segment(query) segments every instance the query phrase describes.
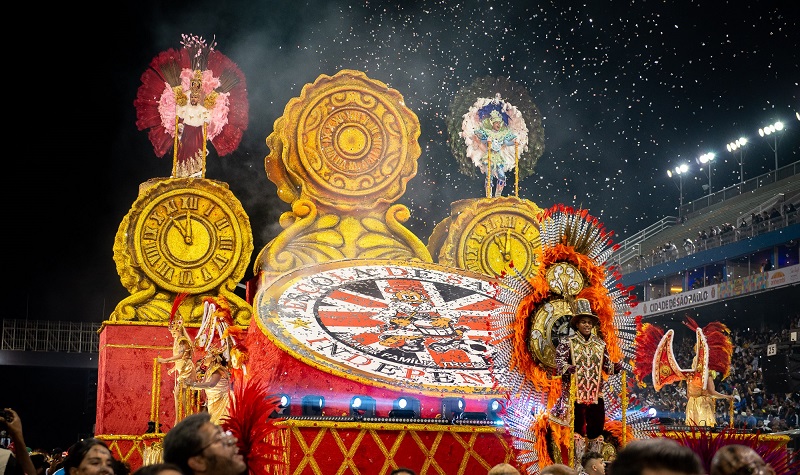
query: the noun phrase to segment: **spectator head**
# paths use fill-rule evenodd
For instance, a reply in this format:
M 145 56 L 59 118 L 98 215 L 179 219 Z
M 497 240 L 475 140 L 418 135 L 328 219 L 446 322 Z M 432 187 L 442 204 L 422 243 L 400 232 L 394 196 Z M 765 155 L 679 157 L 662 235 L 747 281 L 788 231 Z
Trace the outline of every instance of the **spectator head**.
M 115 461 L 106 443 L 99 439 L 95 438 L 86 438 L 74 444 L 69 448 L 68 453 L 64 460 L 63 467 L 65 475 L 114 475 L 115 471 Z
M 163 457 L 165 462 L 178 465 L 184 475 L 191 475 L 199 473 L 210 475 L 239 475 L 248 469 L 236 444 L 237 440 L 233 435 L 225 431 L 219 426 L 211 422 L 209 413 L 202 412 L 187 416 L 175 425 L 165 436 L 163 442 Z
M 580 461 L 584 471 L 588 475 L 601 475 L 605 474 L 605 462 L 602 454 L 595 451 L 588 451 L 582 456 Z
M 775 471 L 769 466 L 755 450 L 750 447 L 739 444 L 731 444 L 719 448 L 711 460 L 710 475 L 775 475 Z
M 169 463 L 155 463 L 157 464 L 144 465 L 135 471 L 133 475 L 182 475 L 180 468 L 177 465 Z
M 619 451 L 615 460 L 611 463 L 609 470 L 612 475 L 699 475 L 705 473 L 699 456 L 690 449 L 669 438 L 637 439 L 629 443 Z
M 415 471 L 411 469 L 402 467 L 400 467 L 390 472 L 390 475 L 416 475 Z
M 552 464 L 545 467 L 541 470 L 540 475 L 577 475 L 577 472 L 569 466 L 562 464 Z
M 520 472 L 513 466 L 507 463 L 500 463 L 492 467 L 489 471 L 487 475 L 520 475 Z

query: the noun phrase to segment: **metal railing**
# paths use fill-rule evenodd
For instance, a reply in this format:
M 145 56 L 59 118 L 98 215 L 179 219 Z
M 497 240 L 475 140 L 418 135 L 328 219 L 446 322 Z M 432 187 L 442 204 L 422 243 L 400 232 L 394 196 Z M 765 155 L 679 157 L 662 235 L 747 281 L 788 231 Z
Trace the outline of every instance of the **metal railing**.
M 679 211 L 681 216 L 685 216 L 721 202 L 775 183 L 781 180 L 797 175 L 800 171 L 800 161 L 798 161 L 773 171 L 731 186 L 683 205 Z M 681 223 L 680 217 L 667 216 L 617 243 L 619 249 L 615 252 L 613 260 L 625 267 L 629 267 L 631 262 L 641 260 L 642 251 L 641 244 L 666 229 Z M 624 273 L 632 270 L 628 268 L 623 270 Z M 645 267 L 639 267 L 635 271 Z
M 780 216 L 752 225 L 730 229 L 704 239 L 694 239 L 686 238 L 681 244 L 675 244 L 669 248 L 663 247 L 659 250 L 655 250 L 649 255 L 640 254 L 624 263 L 624 272 L 632 272 L 645 269 L 652 266 L 679 259 L 701 251 L 711 249 L 754 237 L 795 224 L 799 222 L 798 212 Z
M 92 322 L 76 322 L 2 319 L 2 341 L 0 345 L 0 350 L 47 352 L 90 353 L 99 353 L 99 331 L 101 324 Z

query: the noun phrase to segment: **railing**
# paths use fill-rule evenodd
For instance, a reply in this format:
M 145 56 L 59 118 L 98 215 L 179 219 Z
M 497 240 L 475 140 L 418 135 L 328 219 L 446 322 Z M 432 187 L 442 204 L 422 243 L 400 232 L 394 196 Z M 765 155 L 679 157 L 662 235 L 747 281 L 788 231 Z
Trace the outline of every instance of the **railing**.
M 625 263 L 625 272 L 632 272 L 645 269 L 654 265 L 676 260 L 698 252 L 722 246 L 743 240 L 749 239 L 800 222 L 797 211 L 789 214 L 774 218 L 752 225 L 731 229 L 705 239 L 694 239 L 686 238 L 681 245 L 674 245 L 670 248 L 654 249 L 652 253 L 646 256 L 640 254 Z
M 789 165 L 726 188 L 683 205 L 679 210 L 681 216 L 686 216 L 691 213 L 701 210 L 710 206 L 746 193 L 791 177 L 800 173 L 800 160 Z M 680 218 L 672 216 L 668 216 L 617 243 L 620 247 L 615 253 L 613 259 L 617 263 L 626 264 L 624 272 L 630 272 L 631 261 L 641 259 L 641 247 L 641 243 L 670 227 L 680 223 Z M 644 268 L 640 265 L 636 270 Z
M 99 353 L 99 323 L 87 322 L 73 322 L 2 319 L 2 342 L 0 346 L 0 350 L 82 353 Z
M 683 216 L 703 209 L 718 203 L 772 184 L 784 179 L 794 176 L 800 172 L 800 162 L 795 162 L 778 169 L 734 185 L 692 201 L 684 205 L 680 209 L 680 215 Z

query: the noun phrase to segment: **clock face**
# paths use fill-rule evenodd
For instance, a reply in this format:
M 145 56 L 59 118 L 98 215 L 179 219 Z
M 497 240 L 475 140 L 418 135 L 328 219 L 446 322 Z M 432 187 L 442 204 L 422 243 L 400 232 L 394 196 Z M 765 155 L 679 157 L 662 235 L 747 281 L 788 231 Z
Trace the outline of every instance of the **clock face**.
M 259 324 L 274 343 L 303 362 L 348 379 L 390 388 L 415 388 L 425 392 L 498 394 L 492 372 L 493 339 L 488 325 L 492 316 L 514 312 L 512 305 L 503 302 L 500 283 L 483 275 L 432 264 L 357 259 L 324 263 L 284 274 L 255 297 Z
M 555 369 L 555 350 L 561 337 L 568 336 L 570 332 L 569 324 L 572 316 L 571 310 L 567 300 L 557 299 L 545 303 L 538 308 L 533 317 L 530 334 L 528 340 L 528 347 L 542 364 Z
M 489 210 L 477 216 L 465 230 L 460 248 L 459 264 L 466 269 L 496 276 L 509 272 L 512 265 L 524 276 L 530 276 L 537 272 L 541 246 L 539 228 L 532 216 L 514 208 L 504 207 L 500 209 Z
M 177 188 L 155 197 L 144 206 L 134 226 L 134 245 L 135 257 L 145 274 L 162 288 L 175 292 L 203 292 L 217 287 L 228 278 L 237 266 L 243 251 L 242 232 L 234 211 L 220 196 L 203 189 Z

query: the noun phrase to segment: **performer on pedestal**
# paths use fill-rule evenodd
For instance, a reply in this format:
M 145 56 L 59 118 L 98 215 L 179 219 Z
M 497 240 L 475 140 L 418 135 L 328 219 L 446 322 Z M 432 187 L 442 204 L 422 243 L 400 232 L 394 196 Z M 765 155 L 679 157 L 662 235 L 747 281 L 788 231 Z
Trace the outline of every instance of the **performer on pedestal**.
M 576 298 L 573 304 L 573 315 L 569 325 L 577 332 L 561 339 L 556 349 L 555 361 L 557 374 L 561 375 L 562 387 L 561 395 L 551 411 L 550 420 L 563 425 L 569 425 L 569 401 L 572 378 L 576 379 L 576 398 L 573 405 L 573 422 L 575 442 L 575 460 L 580 461 L 585 450 L 602 453 L 604 439 L 602 434 L 605 422 L 605 406 L 602 394 L 604 374 L 618 374 L 622 368 L 621 362 L 613 363 L 610 359 L 602 333 L 598 331 L 599 325 L 599 318 L 592 313 L 588 299 Z

